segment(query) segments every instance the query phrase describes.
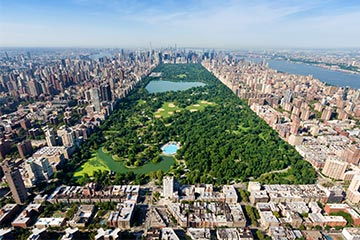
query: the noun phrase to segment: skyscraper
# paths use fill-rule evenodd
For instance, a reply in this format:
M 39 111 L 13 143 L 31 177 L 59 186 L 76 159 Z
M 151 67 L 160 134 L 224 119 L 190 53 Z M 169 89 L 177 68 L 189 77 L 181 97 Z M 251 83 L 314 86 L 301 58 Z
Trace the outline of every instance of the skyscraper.
M 283 99 L 284 103 L 290 103 L 292 99 L 292 91 L 291 90 L 287 90 L 285 93 L 284 98 Z
M 4 161 L 2 167 L 7 182 L 12 193 L 14 199 L 16 203 L 21 204 L 25 203 L 25 201 L 27 198 L 27 191 L 25 187 L 24 183 L 19 170 L 16 165 L 12 162 L 8 161 Z
M 107 85 L 102 85 L 100 88 L 102 100 L 105 101 L 110 101 L 108 102 L 112 101 L 112 95 L 110 85 L 106 84 Z
M 94 104 L 95 111 L 100 112 L 101 108 L 100 103 L 99 90 L 95 88 L 94 88 L 92 89 L 91 90 L 91 99 L 93 106 Z
M 174 180 L 173 176 L 165 176 L 163 180 L 163 196 L 166 198 L 171 198 L 173 196 L 174 190 Z

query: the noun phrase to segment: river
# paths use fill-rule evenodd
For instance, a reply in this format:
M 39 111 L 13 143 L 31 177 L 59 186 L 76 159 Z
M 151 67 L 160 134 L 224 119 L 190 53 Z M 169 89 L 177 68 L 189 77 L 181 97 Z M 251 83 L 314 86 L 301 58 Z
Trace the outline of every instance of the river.
M 340 87 L 344 87 L 348 86 L 348 87 L 356 89 L 360 89 L 360 74 L 353 74 L 331 70 L 303 63 L 297 63 L 281 60 L 267 59 L 264 61 L 268 62 L 270 68 L 274 69 L 278 71 L 285 72 L 292 74 L 303 75 L 308 76 L 306 75 L 311 75 L 316 78 L 323 82 L 336 86 Z M 246 58 L 245 61 L 260 62 L 264 59 L 256 58 Z

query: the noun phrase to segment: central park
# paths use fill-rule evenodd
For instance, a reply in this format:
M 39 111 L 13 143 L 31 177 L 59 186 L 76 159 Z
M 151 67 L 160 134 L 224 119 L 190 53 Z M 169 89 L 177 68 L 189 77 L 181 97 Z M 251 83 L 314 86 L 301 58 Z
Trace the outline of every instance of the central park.
M 315 183 L 316 175 L 310 164 L 302 159 L 295 149 L 280 138 L 275 131 L 254 113 L 250 109 L 245 102 L 236 96 L 214 76 L 199 64 L 163 64 L 156 67 L 153 72 L 158 74 L 151 75 L 142 80 L 127 97 L 122 99 L 117 103 L 114 111 L 109 117 L 80 149 L 70 164 L 65 176 L 72 180 L 83 183 L 101 175 L 114 175 L 122 181 L 127 178 L 142 180 L 147 179 L 159 179 L 164 173 L 172 174 L 183 183 L 211 183 L 218 184 L 254 180 L 264 183 L 277 183 L 300 184 Z M 162 148 L 169 143 L 175 143 L 179 146 L 173 154 L 166 154 Z

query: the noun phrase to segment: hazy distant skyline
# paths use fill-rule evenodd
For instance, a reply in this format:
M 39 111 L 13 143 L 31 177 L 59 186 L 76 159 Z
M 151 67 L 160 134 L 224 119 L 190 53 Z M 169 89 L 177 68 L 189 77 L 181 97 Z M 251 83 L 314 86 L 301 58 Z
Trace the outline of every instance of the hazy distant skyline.
M 334 48 L 341 47 L 360 48 L 360 1 L 332 0 L 276 0 L 272 1 L 256 0 L 184 0 L 180 1 L 172 0 L 167 1 L 153 0 L 75 0 L 50 1 L 45 0 L 0 0 L 0 47 L 136 47 L 149 47 L 150 41 L 153 47 L 164 47 L 176 45 L 180 47 L 247 48 L 291 47 L 310 48 Z

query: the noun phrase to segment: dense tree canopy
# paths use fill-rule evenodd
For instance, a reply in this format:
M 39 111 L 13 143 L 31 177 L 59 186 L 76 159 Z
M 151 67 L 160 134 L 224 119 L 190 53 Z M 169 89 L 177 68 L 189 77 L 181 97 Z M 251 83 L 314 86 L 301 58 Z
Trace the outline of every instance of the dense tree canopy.
M 193 88 L 185 91 L 158 93 L 149 94 L 145 88 L 147 83 L 154 78 L 148 77 L 127 97 L 118 103 L 117 108 L 107 121 L 101 126 L 98 134 L 92 139 L 94 147 L 100 147 L 102 141 L 105 149 L 129 166 L 139 166 L 149 161 L 158 162 L 161 145 L 169 141 L 177 141 L 181 143 L 181 148 L 175 157 L 179 160 L 185 160 L 186 168 L 181 168 L 180 164 L 172 169 L 177 177 L 186 183 L 228 183 L 234 180 L 246 181 L 250 178 L 258 179 L 264 183 L 313 183 L 317 177 L 311 165 L 304 161 L 294 148 L 279 138 L 276 132 L 254 113 L 249 108 L 242 100 L 238 98 L 214 76 L 200 65 L 195 64 L 177 65 L 167 64 L 158 66 L 154 71 L 162 73 L 162 79 L 177 81 L 198 81 L 206 83 L 206 86 Z M 156 118 L 153 114 L 166 102 L 170 102 L 182 109 L 182 110 L 166 117 Z M 200 101 L 205 101 L 214 103 L 199 111 L 190 111 L 185 108 Z M 283 169 L 291 165 L 287 172 L 276 174 L 261 175 L 270 171 Z

